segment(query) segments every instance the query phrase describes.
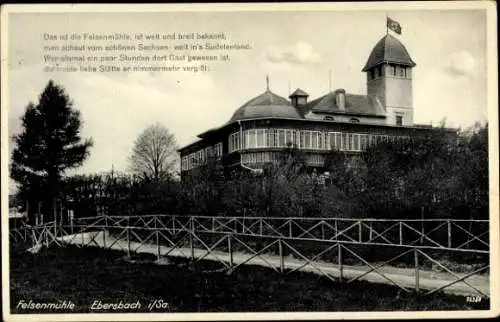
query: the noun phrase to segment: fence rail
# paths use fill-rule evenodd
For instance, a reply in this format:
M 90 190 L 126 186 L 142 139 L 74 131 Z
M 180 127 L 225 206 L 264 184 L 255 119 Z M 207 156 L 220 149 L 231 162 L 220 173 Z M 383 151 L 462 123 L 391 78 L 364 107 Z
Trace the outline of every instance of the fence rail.
M 101 229 L 126 227 L 137 230 L 155 230 L 160 228 L 171 233 L 188 232 L 231 234 L 235 235 L 313 241 L 380 246 L 390 245 L 395 247 L 444 250 L 483 253 L 489 253 L 489 220 L 425 219 L 420 220 L 330 218 L 302 218 L 294 217 L 290 218 L 270 217 L 222 217 L 171 215 L 147 215 L 145 216 L 110 216 L 90 217 L 77 219 L 73 225 L 74 229 L 78 229 L 91 227 Z
M 265 217 L 238 217 L 177 215 L 114 216 L 105 215 L 96 217 L 79 218 L 67 225 L 46 224 L 33 227 L 10 229 L 11 239 L 30 239 L 33 244 L 49 245 L 53 243 L 60 245 L 75 243 L 80 246 L 91 245 L 112 249 L 119 246 L 129 254 L 147 249 L 159 258 L 175 254 L 197 261 L 208 258 L 219 261 L 230 273 L 244 264 L 259 263 L 285 275 L 298 270 L 308 269 L 334 280 L 349 283 L 365 278 L 374 276 L 386 283 L 394 285 L 407 292 L 413 289 L 420 294 L 432 294 L 442 290 L 463 288 L 485 297 L 489 297 L 489 284 L 486 289 L 470 282 L 470 278 L 489 271 L 489 221 L 483 220 L 426 219 L 418 220 L 333 218 Z M 475 265 L 464 273 L 456 272 L 442 261 L 443 257 L 465 259 Z M 429 265 L 452 278 L 443 280 L 439 283 L 421 282 L 426 280 L 425 273 Z M 388 271 L 387 266 L 403 263 L 414 272 L 402 279 Z M 360 266 L 367 269 L 360 272 L 351 268 Z M 92 233 L 86 241 L 83 233 Z M 409 285 L 408 276 L 413 281 Z

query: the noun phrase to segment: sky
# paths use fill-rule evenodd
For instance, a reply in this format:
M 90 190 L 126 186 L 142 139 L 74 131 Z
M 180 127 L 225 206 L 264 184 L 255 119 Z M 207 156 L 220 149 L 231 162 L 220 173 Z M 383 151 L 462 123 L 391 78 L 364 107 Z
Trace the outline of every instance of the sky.
M 21 131 L 20 119 L 29 101 L 37 103 L 38 97 L 50 78 L 63 86 L 83 118 L 82 137 L 92 137 L 94 142 L 89 159 L 76 172 L 87 173 L 115 170 L 127 170 L 127 160 L 137 136 L 149 125 L 160 122 L 175 136 L 180 147 L 196 139 L 197 134 L 228 121 L 236 109 L 265 90 L 267 74 L 272 92 L 285 97 L 298 86 L 308 92 L 311 100 L 329 92 L 330 76 L 332 89 L 343 88 L 350 93 L 366 94 L 366 75 L 361 71 L 374 45 L 386 34 L 386 13 L 402 25 L 402 35 L 395 35 L 402 42 L 417 65 L 413 71 L 414 123 L 436 124 L 445 117 L 447 126 L 464 127 L 487 120 L 486 10 L 336 11 L 325 10 L 315 11 L 173 12 L 139 13 L 11 13 L 9 17 L 8 83 L 9 105 L 8 114 L 9 136 Z M 49 73 L 42 70 L 43 33 L 78 33 L 149 32 L 153 33 L 184 32 L 226 32 L 230 42 L 251 43 L 251 50 L 231 52 L 231 61 L 213 63 L 210 71 L 194 73 L 145 72 L 127 73 Z

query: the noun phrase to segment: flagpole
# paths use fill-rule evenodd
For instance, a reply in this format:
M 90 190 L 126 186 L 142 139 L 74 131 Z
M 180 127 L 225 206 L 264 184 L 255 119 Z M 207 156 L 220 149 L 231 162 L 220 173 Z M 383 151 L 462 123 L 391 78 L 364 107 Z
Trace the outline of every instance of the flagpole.
M 386 36 L 388 33 L 388 14 L 386 11 L 386 24 L 385 22 L 386 28 Z

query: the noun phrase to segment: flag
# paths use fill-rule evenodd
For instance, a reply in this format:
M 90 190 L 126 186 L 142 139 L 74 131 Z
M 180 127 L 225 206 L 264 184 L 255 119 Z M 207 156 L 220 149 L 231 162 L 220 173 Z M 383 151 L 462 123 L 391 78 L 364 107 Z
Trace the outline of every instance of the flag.
M 387 17 L 387 27 L 398 34 L 401 34 L 402 30 L 401 26 L 397 21 L 390 19 L 392 18 Z

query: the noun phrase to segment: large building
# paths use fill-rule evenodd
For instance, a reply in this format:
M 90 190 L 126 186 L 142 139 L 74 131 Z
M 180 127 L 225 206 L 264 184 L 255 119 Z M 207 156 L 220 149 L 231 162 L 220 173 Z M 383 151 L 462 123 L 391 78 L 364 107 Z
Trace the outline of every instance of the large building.
M 418 126 L 413 123 L 414 113 L 412 94 L 412 70 L 416 65 L 403 44 L 392 35 L 386 34 L 373 48 L 362 71 L 366 73 L 367 95 L 347 93 L 344 89 L 337 89 L 310 101 L 308 95 L 303 89 L 297 89 L 287 99 L 272 92 L 269 87 L 269 78 L 265 91 L 251 99 L 236 110 L 228 122 L 219 127 L 208 130 L 198 135 L 198 140 L 180 149 L 181 163 L 181 173 L 185 174 L 212 158 L 219 159 L 225 170 L 237 167 L 258 171 L 267 163 L 277 161 L 281 151 L 291 144 L 302 151 L 311 167 L 320 169 L 324 166 L 325 156 L 332 149 L 355 153 L 361 151 L 368 145 L 383 140 L 411 136 L 429 130 L 428 126 Z

